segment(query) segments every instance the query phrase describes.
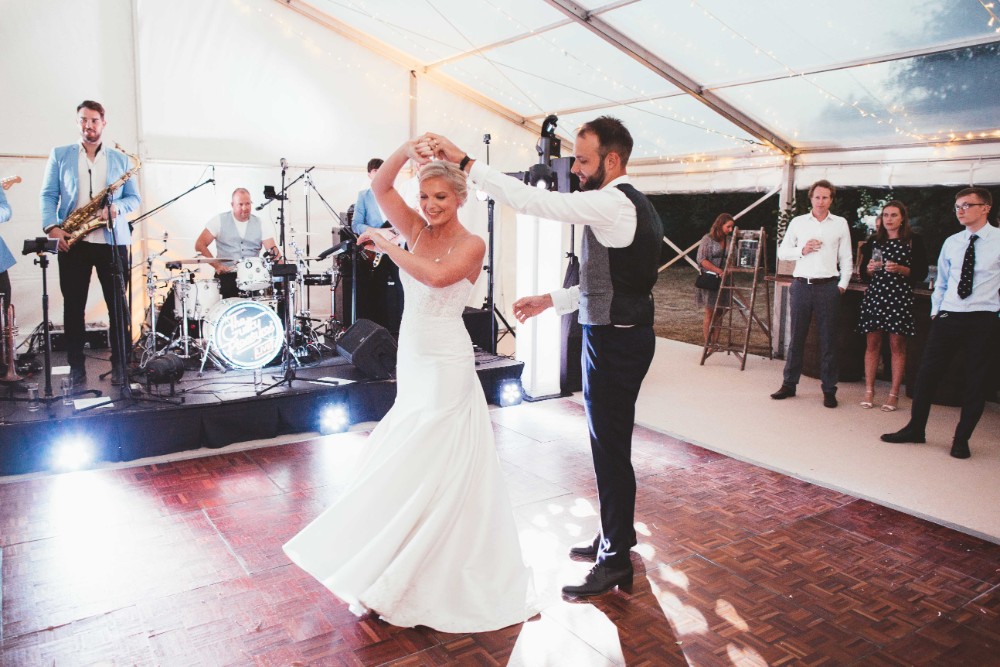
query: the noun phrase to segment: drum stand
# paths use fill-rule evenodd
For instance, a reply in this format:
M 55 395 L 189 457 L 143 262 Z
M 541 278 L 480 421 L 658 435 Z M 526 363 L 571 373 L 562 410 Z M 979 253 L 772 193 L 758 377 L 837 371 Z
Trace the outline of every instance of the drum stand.
M 275 282 L 280 282 L 282 293 L 279 297 L 279 303 L 283 298 L 285 307 L 284 312 L 285 338 L 282 348 L 282 374 L 281 379 L 266 387 L 256 392 L 257 396 L 286 383 L 291 387 L 292 381 L 296 379 L 295 366 L 301 365 L 293 352 L 295 329 L 292 325 L 296 318 L 292 314 L 295 308 L 296 277 L 299 272 L 296 264 L 284 264 L 274 266 L 274 274 Z M 331 382 L 320 379 L 309 379 L 313 382 L 335 385 L 339 385 L 337 381 Z
M 300 302 L 307 308 L 300 308 L 293 317 L 294 329 L 294 335 L 291 339 L 293 343 L 300 343 L 292 349 L 296 352 L 305 349 L 305 353 L 295 356 L 307 356 L 309 350 L 314 350 L 321 359 L 324 349 L 332 353 L 334 348 L 320 342 L 319 335 L 312 325 L 314 321 L 311 316 L 305 301 L 309 294 L 306 288 L 306 266 L 302 252 L 294 240 L 291 244 L 296 258 L 297 271 L 295 280 L 300 296 Z M 331 317 L 333 312 L 334 303 L 331 303 Z
M 155 256 L 149 256 L 146 261 L 147 269 L 146 291 L 149 302 L 148 330 L 140 338 L 133 348 L 133 356 L 138 356 L 138 368 L 143 371 L 150 361 L 157 356 L 164 354 L 166 350 L 157 350 L 157 344 L 160 339 L 169 344 L 171 339 L 156 330 L 157 317 L 155 305 L 156 283 L 156 277 L 152 270 L 152 266 Z
M 179 336 L 168 346 L 167 350 L 182 348 L 182 351 L 176 352 L 177 356 L 187 360 L 193 356 L 191 351 L 192 347 L 200 354 L 202 361 L 199 373 L 203 371 L 206 359 L 211 359 L 217 370 L 225 372 L 226 368 L 217 361 L 206 349 L 202 347 L 198 340 L 189 336 L 189 323 L 187 301 L 192 295 L 194 283 L 194 273 L 185 269 L 179 277 L 171 279 L 176 281 L 175 299 L 179 297 L 182 319 Z

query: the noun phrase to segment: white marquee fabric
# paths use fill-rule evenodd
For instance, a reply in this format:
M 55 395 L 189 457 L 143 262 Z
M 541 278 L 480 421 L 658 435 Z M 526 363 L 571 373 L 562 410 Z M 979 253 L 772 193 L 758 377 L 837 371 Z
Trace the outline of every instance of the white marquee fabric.
M 536 161 L 537 126 L 548 113 L 556 113 L 566 146 L 578 124 L 604 112 L 624 118 L 637 140 L 632 169 L 639 187 L 647 192 L 768 191 L 782 184 L 789 159 L 799 184 L 823 177 L 843 185 L 991 184 L 1000 182 L 1000 130 L 996 128 L 995 87 L 980 87 L 1000 70 L 994 10 L 977 0 L 845 0 L 834 7 L 817 1 L 643 0 L 423 0 L 49 0 L 38 2 L 1 1 L 0 43 L 11 57 L 0 75 L 0 87 L 15 113 L 0 128 L 0 176 L 20 174 L 25 181 L 6 193 L 16 216 L 0 232 L 18 256 L 22 240 L 40 234 L 38 196 L 44 164 L 50 148 L 75 141 L 74 108 L 83 99 L 98 99 L 109 109 L 106 136 L 143 159 L 139 182 L 146 212 L 214 175 L 216 183 L 202 187 L 144 222 L 133 263 L 162 250 L 165 231 L 169 258 L 193 255 L 193 239 L 210 216 L 227 208 L 232 188 L 246 185 L 258 201 L 263 184 L 280 185 L 279 158 L 288 158 L 292 178 L 311 166 L 315 188 L 337 212 L 344 212 L 367 183 L 363 165 L 372 156 L 384 156 L 409 136 L 429 129 L 447 134 L 481 160 L 487 154 L 482 135 L 491 134 L 490 161 L 506 171 L 519 171 Z M 292 189 L 286 218 L 288 237 L 314 255 L 327 247 L 335 217 L 316 197 L 310 197 L 307 231 L 305 191 L 300 182 Z M 22 337 L 40 321 L 41 274 L 29 257 L 20 259 L 11 272 Z M 515 216 L 497 208 L 498 305 L 514 301 Z M 478 233 L 486 234 L 486 204 L 472 200 L 462 216 Z M 55 269 L 49 270 L 50 320 L 61 321 L 61 302 Z M 134 319 L 140 318 L 144 299 L 141 270 L 134 271 Z M 94 280 L 89 321 L 107 318 Z M 473 300 L 482 303 L 485 277 Z M 313 301 L 314 313 L 329 309 Z

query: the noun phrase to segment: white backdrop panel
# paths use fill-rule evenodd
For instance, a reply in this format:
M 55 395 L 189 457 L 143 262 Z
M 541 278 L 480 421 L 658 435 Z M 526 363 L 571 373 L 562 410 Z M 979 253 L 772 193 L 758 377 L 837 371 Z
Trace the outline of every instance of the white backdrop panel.
M 22 2 L 3 0 L 0 4 L 0 40 L 4 54 L 12 57 L 0 71 L 0 85 L 5 101 L 16 103 L 16 122 L 0 123 L 0 152 L 8 154 L 46 156 L 54 146 L 72 143 L 79 136 L 75 124 L 76 106 L 85 99 L 97 100 L 106 107 L 108 124 L 106 135 L 109 140 L 118 142 L 131 151 L 136 144 L 132 17 L 130 0 L 46 0 L 42 2 Z
M 371 155 L 403 141 L 408 123 L 408 72 L 269 0 L 231 0 L 226 2 L 138 0 L 139 61 L 142 120 L 146 154 L 157 158 L 220 162 L 276 164 L 281 156 L 298 163 L 363 165 Z

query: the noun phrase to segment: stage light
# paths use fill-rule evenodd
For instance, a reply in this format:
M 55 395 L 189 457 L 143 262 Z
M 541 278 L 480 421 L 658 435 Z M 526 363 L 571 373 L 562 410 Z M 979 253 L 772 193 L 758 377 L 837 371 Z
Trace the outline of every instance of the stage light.
M 346 406 L 341 404 L 336 404 L 324 407 L 321 413 L 320 420 L 320 432 L 325 434 L 345 432 L 350 425 L 349 411 Z
M 520 404 L 523 399 L 522 388 L 520 382 L 515 380 L 511 380 L 503 383 L 500 387 L 498 393 L 498 402 L 501 407 L 506 407 Z
M 547 164 L 543 164 L 539 163 L 531 166 L 528 173 L 528 184 L 540 189 L 551 190 L 557 190 L 556 172 Z
M 56 470 L 63 471 L 79 470 L 87 466 L 93 461 L 95 452 L 93 444 L 90 439 L 84 436 L 68 436 L 56 443 L 51 452 L 51 467 Z

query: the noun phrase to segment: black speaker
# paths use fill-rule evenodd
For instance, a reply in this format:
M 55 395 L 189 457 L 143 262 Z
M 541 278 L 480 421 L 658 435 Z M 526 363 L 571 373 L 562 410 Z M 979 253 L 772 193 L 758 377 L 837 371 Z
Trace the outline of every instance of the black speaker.
M 389 332 L 383 327 L 369 320 L 360 319 L 346 331 L 337 343 L 337 352 L 364 374 L 373 379 L 381 380 L 394 378 L 396 370 L 397 345 Z
M 490 319 L 491 313 L 483 309 L 477 309 L 465 307 L 463 314 L 463 321 L 473 344 L 484 351 L 491 352 L 493 351 L 491 320 Z

